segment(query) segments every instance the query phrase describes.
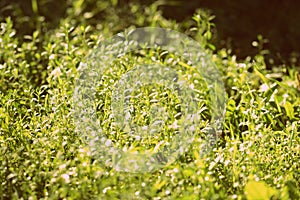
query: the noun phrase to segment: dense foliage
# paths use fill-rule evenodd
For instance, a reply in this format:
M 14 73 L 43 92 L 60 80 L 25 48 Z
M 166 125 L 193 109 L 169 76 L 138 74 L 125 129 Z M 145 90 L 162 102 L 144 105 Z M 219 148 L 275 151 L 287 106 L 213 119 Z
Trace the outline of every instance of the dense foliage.
M 300 192 L 300 126 L 300 92 L 299 73 L 294 66 L 287 68 L 273 67 L 271 71 L 266 68 L 263 52 L 239 62 L 229 49 L 223 49 L 213 52 L 215 48 L 210 42 L 214 26 L 211 22 L 213 17 L 205 11 L 197 10 L 192 19 L 188 19 L 180 23 L 165 19 L 157 9 L 158 3 L 142 6 L 136 3 L 122 4 L 115 0 L 98 1 L 94 0 L 85 1 L 79 0 L 65 2 L 66 12 L 64 17 L 58 21 L 56 26 L 42 14 L 53 11 L 45 11 L 41 5 L 37 6 L 37 1 L 31 0 L 33 14 L 30 19 L 16 8 L 10 17 L 1 19 L 0 36 L 0 199 L 272 199 L 300 199 Z M 211 152 L 201 156 L 200 133 L 188 150 L 173 163 L 158 171 L 146 173 L 131 173 L 119 172 L 107 166 L 91 156 L 89 148 L 75 130 L 75 125 L 72 117 L 74 85 L 80 63 L 104 39 L 126 29 L 146 26 L 160 27 L 173 29 L 191 36 L 201 44 L 221 72 L 227 95 L 227 105 L 224 126 L 218 142 Z M 161 64 L 168 65 L 158 54 L 147 52 L 143 55 L 125 55 L 113 69 L 117 73 L 124 73 L 124 67 L 130 68 L 137 61 L 142 58 L 150 63 L 155 55 Z M 99 90 L 109 95 L 108 89 L 115 78 L 107 71 L 107 76 Z M 135 101 L 138 110 L 150 100 L 148 91 L 146 87 L 140 98 Z M 98 111 L 99 120 L 104 120 L 110 113 L 109 104 L 105 104 Z M 120 145 L 128 145 L 126 137 L 112 138 Z M 205 95 L 205 87 L 196 84 L 194 89 Z M 168 112 L 175 113 L 171 103 L 177 99 L 171 96 Z M 148 143 L 150 149 L 159 142 L 159 138 Z M 259 37 L 255 43 L 259 48 L 263 39 Z M 205 112 L 205 119 L 209 119 L 210 112 Z

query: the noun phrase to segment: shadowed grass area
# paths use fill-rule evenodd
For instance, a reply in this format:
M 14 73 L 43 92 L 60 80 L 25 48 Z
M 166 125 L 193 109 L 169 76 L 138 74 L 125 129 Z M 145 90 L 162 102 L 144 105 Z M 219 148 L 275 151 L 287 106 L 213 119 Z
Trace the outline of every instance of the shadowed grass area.
M 135 8 L 129 8 L 134 4 L 138 4 L 144 7 L 149 7 L 155 4 L 158 9 L 162 12 L 162 15 L 168 19 L 177 21 L 184 24 L 186 20 L 190 19 L 196 10 L 200 8 L 205 9 L 209 9 L 212 14 L 217 17 L 213 20 L 217 27 L 213 43 L 218 49 L 224 48 L 231 49 L 236 56 L 240 59 L 244 59 L 248 56 L 254 56 L 259 50 L 251 44 L 260 34 L 264 39 L 262 46 L 266 55 L 266 60 L 268 68 L 274 65 L 299 65 L 299 60 L 300 24 L 299 26 L 300 15 L 298 11 L 299 2 L 295 0 L 279 1 L 238 1 L 218 2 L 220 1 L 204 1 L 206 0 L 184 2 L 180 0 L 142 0 L 95 1 L 91 0 L 83 2 L 79 1 L 73 4 L 73 1 L 33 0 L 25 0 L 23 1 L 13 0 L 11 1 L 1 1 L 0 6 L 0 20 L 3 20 L 10 15 L 15 23 L 15 27 L 20 38 L 25 34 L 31 34 L 37 28 L 44 33 L 58 26 L 60 21 L 68 16 L 73 16 L 78 18 L 74 21 L 84 21 L 95 25 L 106 18 L 112 17 L 111 14 L 118 12 L 119 15 L 126 16 L 128 25 L 135 23 L 135 20 L 130 21 L 134 16 L 130 15 L 131 11 L 135 12 Z M 74 4 L 75 10 L 71 9 Z M 113 8 L 118 8 L 118 11 Z

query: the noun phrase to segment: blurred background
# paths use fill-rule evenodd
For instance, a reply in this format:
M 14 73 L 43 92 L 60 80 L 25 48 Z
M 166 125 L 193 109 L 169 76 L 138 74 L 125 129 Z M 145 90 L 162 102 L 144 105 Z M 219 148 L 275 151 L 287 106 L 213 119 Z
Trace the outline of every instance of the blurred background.
M 242 59 L 248 56 L 253 56 L 260 51 L 266 49 L 265 53 L 266 61 L 272 65 L 289 64 L 299 64 L 300 40 L 300 1 L 294 0 L 235 0 L 222 1 L 218 0 L 190 0 L 188 1 L 178 0 L 96 0 L 77 0 L 76 2 L 83 7 L 80 9 L 91 12 L 78 12 L 77 17 L 82 13 L 89 13 L 96 12 L 90 17 L 100 20 L 107 14 L 106 10 L 112 5 L 119 8 L 123 8 L 122 17 L 126 18 L 126 9 L 129 9 L 128 5 L 134 3 L 143 6 L 148 6 L 155 3 L 165 18 L 181 22 L 191 18 L 195 12 L 199 8 L 208 10 L 210 14 L 215 16 L 213 21 L 216 25 L 215 31 L 215 36 L 212 42 L 219 49 L 224 48 L 231 49 L 233 54 Z M 68 12 L 68 8 L 74 5 L 74 1 L 68 0 L 0 0 L 0 20 L 4 21 L 6 17 L 10 16 L 14 21 L 18 36 L 23 36 L 33 32 L 42 20 L 44 31 L 50 30 L 58 26 L 61 19 L 73 14 L 74 10 Z M 261 46 L 257 49 L 257 44 L 252 41 L 258 41 Z

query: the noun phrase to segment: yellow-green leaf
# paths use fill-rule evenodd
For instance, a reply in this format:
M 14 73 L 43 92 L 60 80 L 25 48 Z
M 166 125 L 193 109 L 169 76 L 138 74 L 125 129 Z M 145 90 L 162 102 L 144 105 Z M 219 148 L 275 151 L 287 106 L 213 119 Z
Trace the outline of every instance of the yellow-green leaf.
M 284 107 L 286 111 L 286 113 L 289 118 L 289 119 L 293 119 L 294 117 L 294 109 L 291 103 L 290 102 L 286 102 L 284 105 Z
M 258 69 L 254 68 L 254 70 L 258 76 L 262 79 L 264 83 L 268 84 L 269 81 L 268 78 L 266 78 L 264 74 L 261 73 Z
M 246 186 L 245 189 L 246 195 L 248 200 L 266 200 L 271 198 L 272 196 L 277 194 L 277 191 L 271 187 L 266 184 L 265 182 L 261 181 L 258 182 L 254 181 L 249 181 Z

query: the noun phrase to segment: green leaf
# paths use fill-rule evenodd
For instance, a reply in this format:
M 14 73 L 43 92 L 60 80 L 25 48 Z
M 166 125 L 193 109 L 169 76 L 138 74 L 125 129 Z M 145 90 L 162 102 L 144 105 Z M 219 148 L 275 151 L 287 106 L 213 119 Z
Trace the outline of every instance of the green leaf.
M 289 119 L 293 119 L 294 117 L 294 109 L 291 103 L 287 101 L 284 105 L 284 107 L 286 111 L 286 113 L 289 118 Z
M 164 180 L 160 181 L 159 183 L 159 181 L 154 184 L 154 188 L 157 188 L 155 189 L 160 190 L 167 182 Z
M 252 180 L 248 182 L 245 188 L 245 192 L 246 192 L 247 199 L 252 200 L 260 200 L 269 199 L 273 196 L 277 194 L 277 190 L 273 189 L 273 188 L 268 186 L 265 182 L 261 181 L 257 182 Z
M 116 6 L 118 4 L 118 0 L 111 0 L 113 6 Z
M 33 0 L 31 1 L 32 7 L 32 9 L 35 14 L 38 14 L 38 7 L 37 0 Z
M 262 74 L 258 69 L 254 68 L 254 70 L 259 77 L 261 78 L 264 83 L 268 84 L 269 81 L 268 78 L 264 77 L 266 76 Z

